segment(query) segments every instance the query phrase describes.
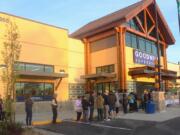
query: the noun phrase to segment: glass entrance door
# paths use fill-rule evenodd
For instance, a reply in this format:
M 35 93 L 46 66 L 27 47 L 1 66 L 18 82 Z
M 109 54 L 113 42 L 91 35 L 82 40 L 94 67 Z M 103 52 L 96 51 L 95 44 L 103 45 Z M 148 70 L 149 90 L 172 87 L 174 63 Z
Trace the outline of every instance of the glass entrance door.
M 106 82 L 104 83 L 99 83 L 95 84 L 95 91 L 98 92 L 103 93 L 106 91 L 104 90 L 110 91 L 114 91 L 115 89 L 115 83 L 113 82 Z

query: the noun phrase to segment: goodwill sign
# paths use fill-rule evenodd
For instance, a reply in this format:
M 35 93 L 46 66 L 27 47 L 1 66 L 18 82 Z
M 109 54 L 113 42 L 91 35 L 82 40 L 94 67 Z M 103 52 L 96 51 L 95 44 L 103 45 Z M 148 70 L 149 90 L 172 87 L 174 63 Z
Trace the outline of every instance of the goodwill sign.
M 144 53 L 146 52 L 142 52 L 140 51 L 135 49 L 133 53 L 135 53 L 133 55 L 134 59 L 134 63 L 143 64 L 149 66 L 155 66 L 155 60 L 158 58 L 155 56 L 150 54 Z

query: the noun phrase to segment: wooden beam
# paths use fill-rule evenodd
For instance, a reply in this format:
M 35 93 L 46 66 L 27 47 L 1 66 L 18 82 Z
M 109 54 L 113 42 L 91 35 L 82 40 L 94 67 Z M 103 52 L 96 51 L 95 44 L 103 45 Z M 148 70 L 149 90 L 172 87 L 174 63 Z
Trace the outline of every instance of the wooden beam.
M 137 21 L 139 26 L 144 33 L 146 33 L 144 27 L 143 27 L 141 22 L 138 16 L 135 17 Z
M 163 41 L 165 41 L 165 40 L 160 30 L 159 31 L 159 27 L 158 30 L 159 34 Z
M 156 42 L 157 42 L 157 39 L 151 36 L 147 35 L 144 34 L 144 33 L 134 30 L 130 28 L 126 27 L 126 30 L 139 36 L 141 36 L 148 39 L 153 41 Z M 163 44 L 166 42 L 162 41 L 158 41 Z
M 147 8 L 145 9 L 148 15 L 153 23 L 154 25 L 155 23 L 155 21 Z
M 125 27 L 121 27 L 121 36 L 122 40 L 121 38 L 122 43 L 121 44 L 123 51 L 123 66 L 122 71 L 123 69 L 122 73 L 123 71 L 123 80 L 124 90 L 123 88 L 124 92 L 127 92 L 127 83 L 126 68 L 126 39 L 125 41 L 126 35 L 126 28 Z
M 92 68 L 88 66 L 90 66 L 89 62 L 90 64 L 90 52 L 89 41 L 85 38 L 83 39 L 84 45 L 84 53 L 85 59 L 84 57 L 85 69 L 85 75 L 89 74 L 89 69 Z M 91 83 L 87 80 L 86 79 L 85 87 L 86 91 L 89 91 L 90 89 L 90 84 L 88 83 Z
M 153 25 L 148 31 L 148 35 L 150 35 L 150 34 L 155 27 L 155 25 Z
M 112 28 L 111 30 L 105 31 L 92 36 L 88 38 L 89 43 L 90 42 L 93 42 L 107 37 L 111 36 L 115 34 L 115 32 Z
M 147 17 L 146 10 L 143 10 L 144 14 L 144 23 L 145 33 L 147 33 Z
M 55 90 L 56 92 L 62 80 L 62 78 L 58 79 L 58 80 L 55 86 Z
M 120 72 L 121 67 L 120 62 L 121 64 L 121 60 L 120 57 L 121 59 L 120 50 L 120 33 L 119 35 L 120 31 L 120 28 L 118 27 L 113 28 L 115 29 L 116 35 L 116 44 L 117 48 L 116 46 L 117 50 L 117 79 L 119 83 L 120 89 L 121 87 L 121 80 L 120 82 L 121 78 L 121 70 Z

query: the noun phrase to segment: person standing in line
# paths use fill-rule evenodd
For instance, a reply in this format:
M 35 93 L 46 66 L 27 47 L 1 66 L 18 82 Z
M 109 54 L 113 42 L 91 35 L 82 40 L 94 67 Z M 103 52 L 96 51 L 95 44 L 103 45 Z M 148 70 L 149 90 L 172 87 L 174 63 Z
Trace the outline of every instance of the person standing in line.
M 86 122 L 88 122 L 88 113 L 89 103 L 86 96 L 84 96 L 82 97 L 82 101 L 83 115 L 83 120 Z
M 132 112 L 134 111 L 133 106 L 134 108 L 134 97 L 132 93 L 132 91 L 128 96 L 129 108 L 129 112 L 133 113 Z
M 122 99 L 123 111 L 125 115 L 128 111 L 127 107 L 128 105 L 128 99 L 126 93 L 123 93 L 123 101 Z
M 25 104 L 26 118 L 26 124 L 27 126 L 31 126 L 32 124 L 32 112 L 33 102 L 30 95 L 28 95 L 26 101 L 25 99 Z
M 82 113 L 82 100 L 80 96 L 78 96 L 77 100 L 75 102 L 75 110 L 77 114 L 77 121 L 80 121 Z
M 0 121 L 3 121 L 3 101 L 1 97 L 1 94 L 0 96 Z
M 115 104 L 117 100 L 116 101 L 116 97 L 115 94 L 111 91 L 110 90 L 109 97 L 109 107 L 110 115 L 112 119 L 115 118 Z
M 94 107 L 94 94 L 95 93 L 91 92 L 89 98 L 90 112 L 90 114 L 89 121 L 93 121 Z
M 115 93 L 116 100 L 115 104 L 116 116 L 116 117 L 120 117 L 119 110 L 120 112 L 120 94 L 118 89 Z
M 108 91 L 106 90 L 103 96 L 104 100 L 104 117 L 106 121 L 110 121 L 109 116 L 109 102 Z
M 54 94 L 51 105 L 52 107 L 53 118 L 52 121 L 53 124 L 56 124 L 57 116 L 58 116 L 57 109 L 58 107 L 57 96 L 58 95 Z
M 103 113 L 104 103 L 104 99 L 101 94 L 102 93 L 98 93 L 97 100 L 96 99 L 97 108 L 98 116 L 98 120 L 101 121 L 103 120 Z

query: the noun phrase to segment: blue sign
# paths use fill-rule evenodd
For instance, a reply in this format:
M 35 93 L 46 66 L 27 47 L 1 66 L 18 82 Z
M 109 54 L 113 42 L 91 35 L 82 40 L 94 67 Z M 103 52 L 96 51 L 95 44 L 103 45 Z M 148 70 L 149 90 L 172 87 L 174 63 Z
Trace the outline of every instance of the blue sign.
M 153 66 L 154 68 L 155 64 L 155 60 L 158 58 L 156 56 L 149 54 L 146 53 L 135 49 L 133 53 L 135 54 L 133 54 L 134 58 L 134 63 L 143 64 L 149 66 Z

